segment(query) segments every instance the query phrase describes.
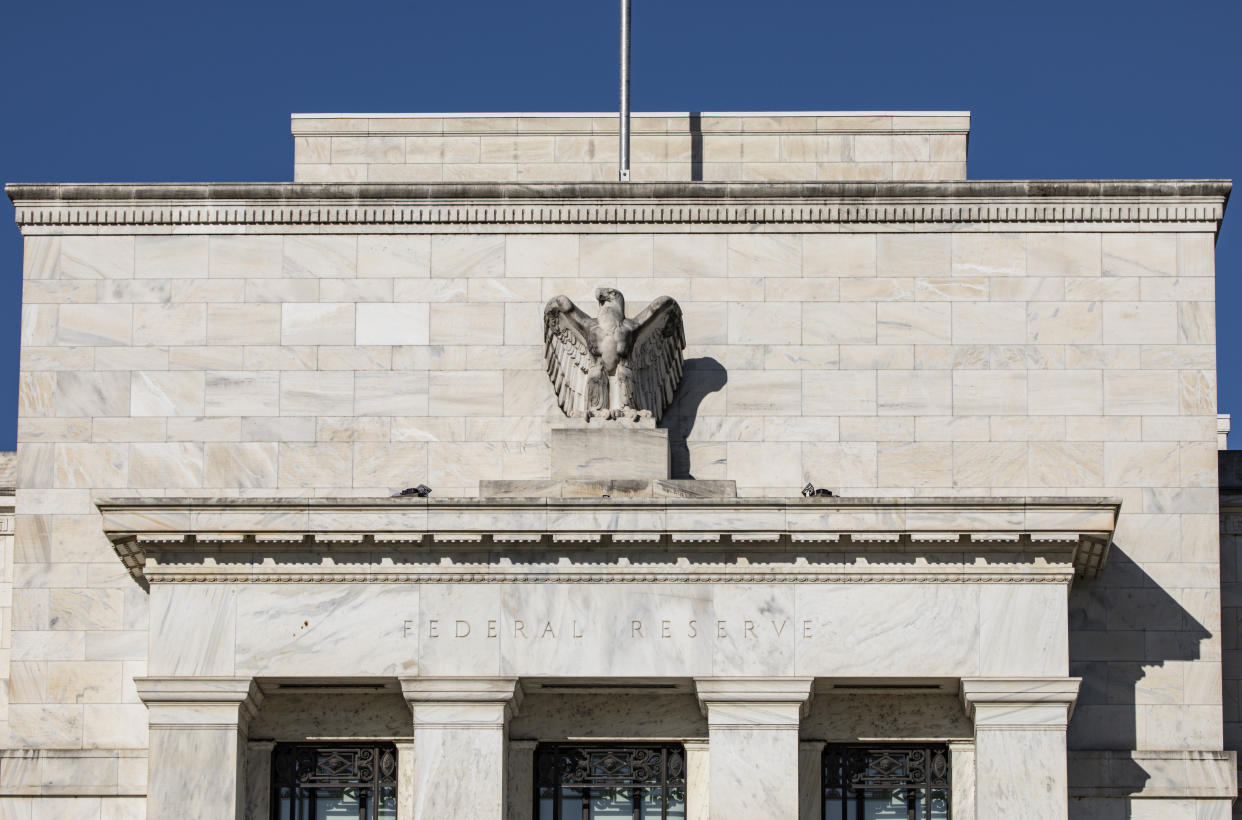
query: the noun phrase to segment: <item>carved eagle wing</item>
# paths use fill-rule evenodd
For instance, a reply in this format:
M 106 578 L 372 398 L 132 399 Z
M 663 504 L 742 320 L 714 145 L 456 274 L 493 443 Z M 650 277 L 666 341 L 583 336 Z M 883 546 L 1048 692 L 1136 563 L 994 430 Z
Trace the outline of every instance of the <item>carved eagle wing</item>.
M 557 296 L 548 302 L 544 311 L 545 345 L 544 355 L 546 367 L 560 408 L 569 417 L 583 417 L 586 410 L 587 375 L 594 361 L 589 342 L 590 330 L 597 322 L 564 296 Z
M 658 423 L 671 403 L 683 375 L 683 354 L 685 338 L 681 307 L 670 296 L 660 296 L 633 319 L 635 329 L 630 357 L 634 372 L 636 408 L 650 411 Z

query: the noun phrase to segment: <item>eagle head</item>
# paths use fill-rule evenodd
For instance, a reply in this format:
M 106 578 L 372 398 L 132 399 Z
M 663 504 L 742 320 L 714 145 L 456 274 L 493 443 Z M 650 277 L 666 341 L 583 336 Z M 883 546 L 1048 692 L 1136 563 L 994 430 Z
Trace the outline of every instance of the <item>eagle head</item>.
M 595 295 L 597 300 L 601 306 L 612 303 L 624 314 L 624 298 L 620 291 L 612 288 L 601 287 L 596 289 Z

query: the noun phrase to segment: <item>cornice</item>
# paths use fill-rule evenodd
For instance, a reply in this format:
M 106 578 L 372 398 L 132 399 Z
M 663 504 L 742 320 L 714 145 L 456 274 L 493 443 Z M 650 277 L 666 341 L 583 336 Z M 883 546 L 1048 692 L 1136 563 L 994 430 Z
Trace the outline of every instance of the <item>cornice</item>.
M 1024 580 L 1068 582 L 1074 573 L 1093 578 L 1103 566 L 1121 505 L 1114 498 L 544 499 L 205 499 L 131 498 L 99 500 L 104 531 L 132 575 L 150 582 L 478 582 L 485 583 L 816 582 L 967 581 Z M 600 555 L 600 561 L 583 560 L 584 551 Z
M 1123 181 L 1056 181 L 657 183 L 524 183 L 324 184 L 315 183 L 9 184 L 5 190 L 16 206 L 17 225 L 34 232 L 72 232 L 84 229 L 149 230 L 187 226 L 258 230 L 296 226 L 328 226 L 337 231 L 358 231 L 383 226 L 661 225 L 710 224 L 727 231 L 729 225 L 987 224 L 1194 224 L 1218 229 L 1232 185 L 1220 180 Z

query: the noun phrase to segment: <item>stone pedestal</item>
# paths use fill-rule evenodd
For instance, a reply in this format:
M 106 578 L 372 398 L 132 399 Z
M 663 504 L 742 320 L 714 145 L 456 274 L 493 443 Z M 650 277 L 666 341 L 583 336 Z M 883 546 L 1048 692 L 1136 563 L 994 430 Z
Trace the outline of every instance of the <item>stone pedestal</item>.
M 185 820 L 242 820 L 245 810 L 246 731 L 262 697 L 252 678 L 135 678 L 138 694 L 147 706 L 150 732 L 147 813 L 150 818 L 176 817 Z
M 670 464 L 668 430 L 655 428 L 654 422 L 571 422 L 550 428 L 551 478 L 556 479 L 669 479 Z
M 978 818 L 1019 817 L 1029 820 L 1068 820 L 1068 789 L 1066 743 L 1066 730 L 1079 685 L 1079 678 L 1026 678 L 1008 679 L 974 678 L 961 680 L 961 692 L 964 704 L 975 725 L 975 810 Z
M 412 819 L 417 820 L 440 820 L 444 818 L 470 818 L 474 820 L 506 820 L 508 724 L 521 700 L 516 678 L 401 678 L 403 692 L 413 714 L 414 755 L 413 780 L 408 787 L 413 795 Z
M 700 704 L 706 716 L 709 730 L 709 820 L 786 820 L 799 816 L 800 804 L 798 773 L 800 768 L 798 731 L 801 717 L 806 714 L 811 694 L 812 678 L 700 678 L 695 681 Z

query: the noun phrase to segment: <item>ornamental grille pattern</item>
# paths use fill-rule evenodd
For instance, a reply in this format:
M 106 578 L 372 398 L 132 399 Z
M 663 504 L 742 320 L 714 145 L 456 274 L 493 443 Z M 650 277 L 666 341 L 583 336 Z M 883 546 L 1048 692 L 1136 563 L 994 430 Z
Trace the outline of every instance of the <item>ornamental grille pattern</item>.
M 680 746 L 664 745 L 591 746 L 541 745 L 536 754 L 536 796 L 535 817 L 539 820 L 584 820 L 602 811 L 610 818 L 630 815 L 636 820 L 684 818 L 686 777 L 684 751 Z
M 389 744 L 344 745 L 281 744 L 274 749 L 272 759 L 272 819 L 277 820 L 302 820 L 323 816 L 377 820 L 395 817 L 397 758 L 395 746 Z
M 948 748 L 942 745 L 910 747 L 855 745 L 830 745 L 825 750 L 823 758 L 823 777 L 826 818 L 869 817 L 900 818 L 904 820 L 940 820 L 949 816 L 950 768 Z

